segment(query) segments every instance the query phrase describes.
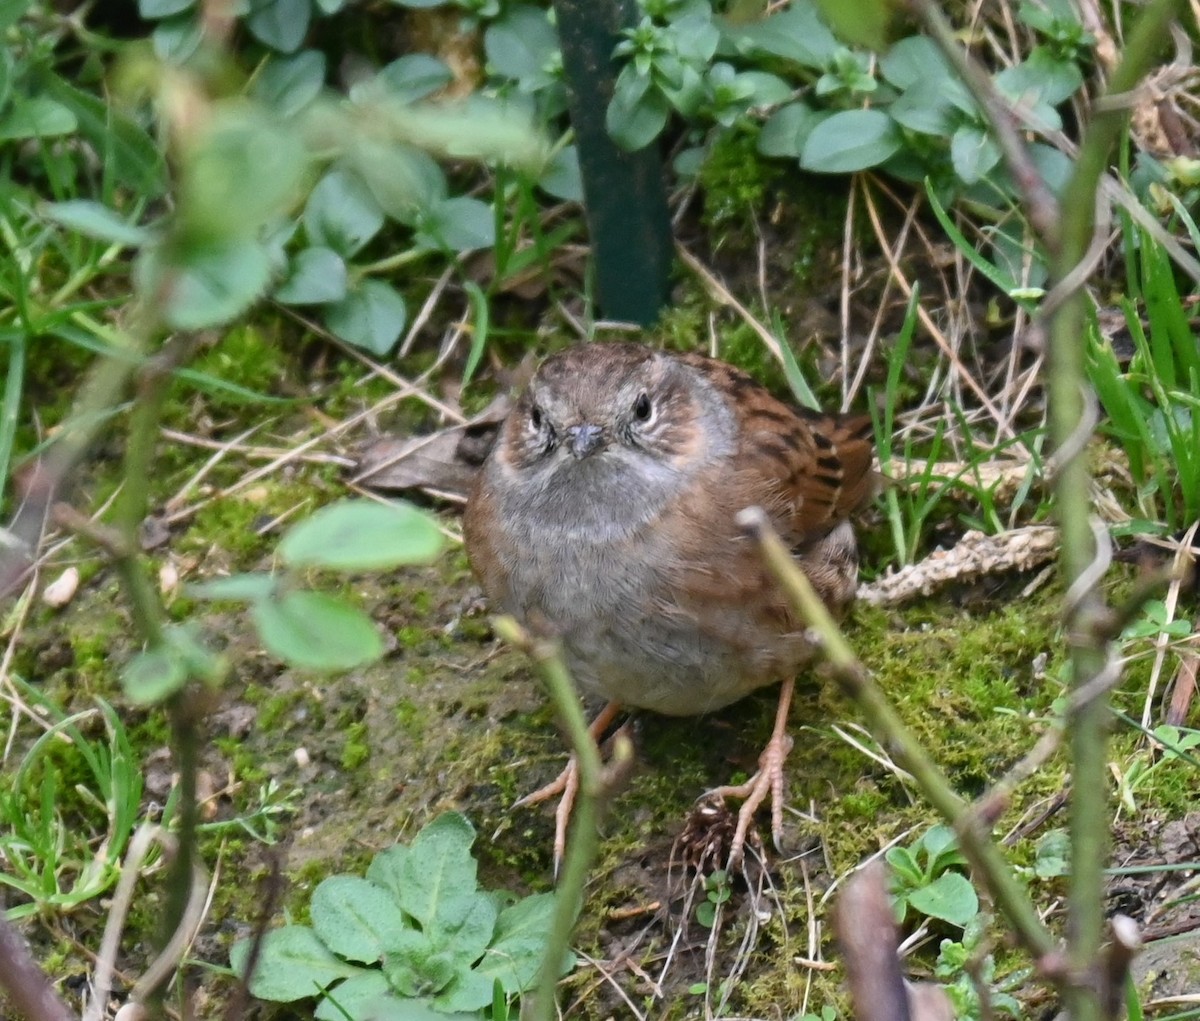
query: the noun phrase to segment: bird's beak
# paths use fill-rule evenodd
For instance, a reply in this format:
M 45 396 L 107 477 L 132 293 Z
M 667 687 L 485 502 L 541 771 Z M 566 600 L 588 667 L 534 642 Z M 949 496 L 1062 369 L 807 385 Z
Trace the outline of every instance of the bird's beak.
M 603 427 L 585 423 L 567 428 L 568 444 L 570 451 L 576 459 L 580 459 L 596 451 L 603 445 L 604 438 Z

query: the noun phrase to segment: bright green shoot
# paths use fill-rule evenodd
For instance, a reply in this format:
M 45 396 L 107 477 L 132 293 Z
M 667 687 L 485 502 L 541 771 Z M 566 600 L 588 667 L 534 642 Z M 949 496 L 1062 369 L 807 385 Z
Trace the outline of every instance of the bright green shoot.
M 71 910 L 107 891 L 118 878 L 123 854 L 138 817 L 143 786 L 142 776 L 123 723 L 109 703 L 97 699 L 97 707 L 65 716 L 29 686 L 18 681 L 24 697 L 48 712 L 53 722 L 22 757 L 6 790 L 0 792 L 0 859 L 4 861 L 0 882 L 30 898 L 6 912 L 11 920 L 49 909 Z M 81 728 L 98 717 L 103 722 L 104 738 L 87 737 Z
M 1172 532 L 1181 530 L 1200 517 L 1200 382 L 1200 349 L 1189 325 L 1166 252 L 1146 234 L 1139 237 L 1140 265 L 1139 288 L 1145 302 L 1145 323 L 1134 301 L 1126 299 L 1120 304 L 1135 350 L 1124 369 L 1111 344 L 1102 336 L 1095 316 L 1089 326 L 1089 374 L 1108 419 L 1104 427 L 1125 452 L 1137 491 L 1139 515 L 1162 523 Z

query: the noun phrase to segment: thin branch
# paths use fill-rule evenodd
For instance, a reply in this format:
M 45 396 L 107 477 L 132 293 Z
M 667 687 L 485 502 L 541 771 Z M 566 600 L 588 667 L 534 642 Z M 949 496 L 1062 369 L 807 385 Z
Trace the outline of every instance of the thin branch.
M 978 822 L 968 803 L 957 793 L 859 661 L 806 575 L 801 571 L 759 507 L 742 511 L 738 522 L 755 536 L 766 562 L 798 614 L 820 640 L 825 657 L 844 693 L 859 705 L 874 735 L 910 774 L 927 799 L 956 830 L 963 853 L 1024 946 L 1046 971 L 1056 974 L 1057 942 L 1041 921 L 1029 896 L 1009 867 L 1001 851 Z
M 1107 756 L 1107 732 L 1111 717 L 1104 686 L 1111 681 L 1110 657 L 1103 638 L 1103 623 L 1108 614 L 1099 585 L 1080 586 L 1100 553 L 1091 521 L 1090 474 L 1081 450 L 1071 449 L 1085 419 L 1089 391 L 1086 384 L 1083 292 L 1078 290 L 1063 301 L 1050 319 L 1048 361 L 1049 432 L 1060 461 L 1055 480 L 1056 508 L 1062 535 L 1062 569 L 1074 597 L 1065 610 L 1067 636 L 1071 652 L 1071 686 L 1073 698 L 1068 727 L 1073 779 L 1070 808 L 1071 850 L 1067 935 L 1067 968 L 1082 979 L 1064 989 L 1066 1009 L 1072 1021 L 1103 1021 L 1112 1016 L 1096 970 L 1104 938 L 1104 871 L 1109 851 L 1108 792 L 1104 779 Z M 1055 282 L 1069 279 L 1088 251 L 1095 231 L 1096 196 L 1112 150 L 1127 121 L 1128 109 L 1099 106 L 1083 139 L 1068 190 L 1073 200 L 1064 206 L 1061 226 L 1042 238 L 1054 238 L 1052 272 Z M 1174 21 L 1182 11 L 1182 0 L 1149 0 L 1127 38 L 1125 53 L 1110 82 L 1109 95 L 1130 92 L 1153 65 Z
M 1011 105 L 998 91 L 989 75 L 956 40 L 953 28 L 941 9 L 930 0 L 909 0 L 910 8 L 958 74 L 960 79 L 982 109 L 1009 170 L 1013 177 L 1030 221 L 1050 252 L 1057 252 L 1060 244 L 1059 225 L 1062 213 L 1059 204 L 1032 159 Z
M 605 770 L 571 679 L 555 642 L 534 637 L 510 617 L 500 617 L 493 622 L 498 635 L 530 657 L 544 681 L 575 754 L 580 778 L 579 793 L 574 809 L 571 833 L 556 895 L 555 911 L 544 957 L 532 1015 L 535 1021 L 552 1021 L 556 1008 L 554 992 L 559 976 L 562 954 L 568 945 L 581 906 L 588 873 L 598 850 L 597 829 L 601 808 L 627 774 L 632 758 L 632 747 L 627 739 L 617 738 L 612 764 Z
M 4 990 L 18 1015 L 40 1021 L 78 1021 L 55 991 L 48 977 L 32 958 L 27 945 L 15 928 L 0 915 L 0 989 Z

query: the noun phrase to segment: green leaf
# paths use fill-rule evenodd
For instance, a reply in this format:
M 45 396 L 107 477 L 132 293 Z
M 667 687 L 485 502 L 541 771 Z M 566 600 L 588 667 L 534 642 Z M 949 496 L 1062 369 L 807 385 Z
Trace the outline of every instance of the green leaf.
M 469 298 L 473 314 L 471 346 L 464 366 L 462 380 L 464 388 L 470 382 L 478 368 L 488 340 L 490 312 L 487 297 L 478 284 L 468 279 L 464 284 L 464 288 Z
M 1071 158 L 1054 146 L 1039 142 L 1036 142 L 1029 146 L 1029 152 L 1033 162 L 1042 178 L 1053 193 L 1061 198 L 1065 193 L 1074 173 L 1075 165 Z
M 378 115 L 390 122 L 397 134 L 411 144 L 454 159 L 490 160 L 538 171 L 548 156 L 548 146 L 543 134 L 534 123 L 531 109 L 526 105 L 475 93 L 457 104 L 425 103 L 410 106 L 396 103 L 384 104 Z
M 753 107 L 769 107 L 782 103 L 791 98 L 794 89 L 788 82 L 776 75 L 761 71 L 746 71 L 735 76 L 739 89 L 749 90 L 746 97 Z
M 672 166 L 676 174 L 682 179 L 695 179 L 704 166 L 707 156 L 707 149 L 702 146 L 691 146 L 678 150 L 672 161 Z
M 834 114 L 815 126 L 805 142 L 800 162 L 805 169 L 828 173 L 847 173 L 878 165 L 886 160 L 900 148 L 902 140 L 893 120 L 884 111 L 870 109 L 843 111 Z
M 557 33 L 548 18 L 546 9 L 518 3 L 507 7 L 502 16 L 489 25 L 484 35 L 484 49 L 489 68 L 493 74 L 518 81 L 539 75 L 559 48 Z
M 814 4 L 809 0 L 794 0 L 784 10 L 755 23 L 723 26 L 724 37 L 742 53 L 762 53 L 781 57 L 811 69 L 824 71 L 841 45 L 820 17 Z
M 971 184 L 987 175 L 1000 161 L 1000 149 L 985 130 L 972 125 L 964 125 L 956 130 L 951 140 L 951 158 L 956 174 L 964 183 Z
M 141 17 L 147 20 L 154 20 L 172 16 L 191 9 L 195 4 L 197 0 L 138 0 L 138 10 Z
M 371 240 L 383 225 L 385 216 L 361 177 L 336 169 L 323 176 L 310 195 L 303 214 L 303 222 L 311 245 L 329 248 L 345 257 L 352 256 Z
M 348 670 L 377 660 L 384 652 L 383 644 L 372 620 L 359 610 L 323 593 L 294 590 L 277 599 L 269 598 L 256 601 L 252 608 L 254 621 L 267 651 L 295 667 L 319 671 Z
M 293 305 L 325 304 L 342 300 L 347 294 L 347 269 L 344 260 L 332 249 L 320 247 L 311 247 L 298 252 L 292 260 L 288 277 L 275 291 L 274 298 L 281 303 Z
M 410 930 L 403 939 L 389 947 L 384 962 L 384 972 L 393 989 L 407 997 L 430 997 L 443 990 L 452 983 L 462 967 L 447 953 L 437 951 L 418 930 Z
M 461 969 L 446 987 L 436 995 L 433 1001 L 438 1010 L 450 1012 L 467 1012 L 478 1011 L 492 1003 L 493 983 L 492 978 L 469 968 Z
M 356 137 L 347 148 L 344 161 L 362 180 L 380 209 L 395 221 L 414 226 L 424 214 L 445 198 L 447 191 L 445 175 L 435 160 L 427 153 L 410 145 Z
M 0 121 L 0 141 L 60 136 L 74 132 L 79 124 L 73 112 L 58 101 L 45 96 L 24 97 L 19 95 L 13 101 L 11 109 Z
M 923 871 L 910 850 L 901 846 L 896 846 L 886 851 L 885 858 L 901 885 L 914 886 L 923 882 L 925 877 Z
M 375 80 L 385 87 L 388 93 L 404 102 L 414 102 L 433 94 L 453 81 L 453 73 L 445 62 L 431 55 L 423 53 L 413 53 L 401 57 L 386 66 L 380 71 Z
M 111 179 L 133 192 L 147 198 L 158 197 L 166 188 L 166 168 L 165 159 L 158 143 L 138 123 L 98 97 L 75 87 L 56 74 L 45 77 L 42 84 L 46 94 L 70 109 L 77 121 L 77 132 L 92 146 Z
M 250 31 L 264 44 L 282 53 L 291 53 L 299 47 L 307 33 L 311 14 L 310 0 L 252 0 L 250 12 L 245 22 Z
M 902 95 L 888 107 L 888 112 L 896 122 L 912 131 L 924 134 L 949 137 L 962 116 L 950 100 L 948 92 L 952 85 L 950 80 L 932 77 L 915 82 L 906 88 Z
M 366 1004 L 360 1012 L 352 1015 L 356 1021 L 478 1021 L 480 1016 L 477 1011 L 467 1014 L 455 1013 L 447 1013 L 434 1008 L 428 1001 L 393 995 L 386 995 Z M 318 1021 L 347 1021 L 344 1014 L 330 1015 L 323 1020 L 318 1013 Z
M 757 141 L 758 151 L 766 156 L 799 158 L 808 135 L 824 115 L 815 112 L 802 102 L 795 102 L 779 107 L 764 123 Z
M 395 899 L 384 889 L 366 879 L 350 875 L 334 875 L 323 880 L 314 891 L 310 911 L 314 931 L 323 944 L 340 957 L 353 961 L 369 964 L 382 960 L 385 950 L 398 944 L 411 929 Z
M 958 926 L 965 926 L 979 911 L 978 898 L 972 886 L 965 876 L 956 872 L 945 872 L 930 884 L 911 891 L 908 896 L 908 902 L 916 910 L 928 916 Z
M 636 151 L 650 144 L 663 131 L 670 113 L 670 106 L 664 96 L 656 89 L 647 90 L 637 100 L 629 101 L 633 91 L 624 93 L 618 88 L 606 111 L 606 128 L 615 142 L 627 151 Z
M 25 16 L 31 6 L 32 0 L 4 0 L 0 5 L 0 31 L 5 30 Z
M 326 59 L 322 51 L 309 49 L 287 57 L 276 57 L 268 61 L 254 82 L 253 91 L 255 98 L 269 106 L 281 117 L 289 117 L 300 111 L 319 95 L 325 83 Z
M 228 103 L 215 106 L 213 116 L 189 142 L 181 162 L 179 211 L 187 237 L 217 241 L 235 238 L 256 238 L 267 222 L 285 211 L 297 197 L 307 169 L 307 155 L 298 132 L 286 129 L 277 119 L 260 108 L 246 103 Z
M 921 82 L 929 81 L 938 82 L 953 78 L 954 74 L 941 51 L 933 41 L 925 36 L 912 36 L 899 40 L 879 61 L 880 72 L 887 81 L 898 89 L 905 90 Z
M 453 253 L 462 253 L 490 247 L 495 243 L 495 213 L 491 205 L 473 197 L 462 196 L 444 200 L 433 207 L 420 221 L 420 227 L 416 239 L 418 243 L 424 246 Z
M 432 942 L 438 949 L 447 951 L 466 968 L 479 959 L 492 939 L 498 912 L 496 901 L 490 894 L 476 892 L 456 893 L 446 897 L 438 904 L 434 919 L 426 930 Z M 457 1006 L 450 1009 L 471 1009 Z M 489 980 L 488 989 L 490 995 L 491 985 Z
M 709 63 L 715 54 L 721 39 L 721 32 L 713 22 L 712 9 L 706 5 L 699 5 L 693 12 L 674 18 L 671 24 L 671 35 L 677 56 L 685 62 L 695 67 L 700 67 Z
M 926 873 L 933 877 L 952 865 L 966 865 L 966 860 L 959 849 L 956 835 L 951 827 L 944 824 L 939 824 L 930 828 L 919 841 L 919 845 L 925 852 L 927 863 Z
M 1070 837 L 1064 829 L 1054 829 L 1043 835 L 1037 842 L 1034 869 L 1035 873 L 1039 878 L 1046 879 L 1069 875 L 1070 847 Z
M 279 544 L 278 552 L 285 562 L 296 568 L 318 567 L 348 572 L 388 568 L 409 564 L 431 563 L 443 549 L 444 539 L 433 518 L 410 504 L 402 501 L 383 503 L 370 500 L 348 499 L 328 505 L 289 529 Z
M 582 178 L 579 163 L 578 148 L 574 145 L 569 145 L 558 151 L 552 158 L 537 183 L 538 187 L 553 197 L 566 201 L 583 202 Z
M 1047 47 L 1039 46 L 1034 48 L 1027 59 L 997 74 L 994 79 L 995 86 L 1005 95 L 1017 102 L 1028 105 L 1040 103 L 1053 107 L 1058 105 L 1076 93 L 1083 84 L 1083 77 L 1078 67 L 1073 62 L 1057 58 Z
M 960 253 L 984 276 L 1005 293 L 1010 293 L 1017 284 L 1016 280 L 1006 275 L 1004 271 L 985 258 L 961 232 L 946 211 L 931 183 L 927 178 L 925 191 L 930 207 L 942 228 Z
M 386 355 L 396 344 L 407 322 L 407 309 L 403 298 L 388 284 L 380 280 L 365 279 L 353 288 L 344 299 L 327 307 L 325 318 L 327 327 L 344 341 L 379 356 Z
M 174 253 L 172 258 L 160 247 L 144 248 L 135 266 L 134 277 L 141 297 L 148 302 L 161 303 L 164 319 L 173 329 L 194 330 L 220 325 L 238 316 L 267 291 L 271 276 L 271 260 L 265 246 L 248 239 L 234 239 L 223 243 L 191 244 Z
M 226 669 L 224 660 L 209 649 L 200 638 L 198 626 L 190 622 L 168 625 L 163 631 L 163 643 L 133 656 L 122 673 L 122 683 L 127 695 L 136 705 L 147 705 L 162 701 L 179 690 L 191 679 L 213 683 L 222 677 Z
M 391 892 L 392 896 L 398 901 L 410 874 L 407 862 L 410 856 L 410 848 L 398 843 L 376 854 L 367 869 L 365 878 Z
M 152 33 L 153 48 L 156 56 L 164 62 L 181 66 L 196 53 L 203 39 L 203 31 L 200 19 L 190 14 L 185 14 L 160 21 Z
M 441 912 L 456 910 L 452 903 L 457 898 L 475 894 L 477 866 L 470 849 L 475 837 L 474 827 L 459 813 L 444 813 L 425 826 L 410 845 L 409 854 L 400 861 L 400 887 L 397 892 L 402 908 L 424 927 L 433 926 Z
M 160 702 L 183 688 L 188 679 L 188 670 L 183 658 L 166 643 L 136 654 L 127 664 L 121 674 L 122 685 L 126 695 L 134 704 L 144 706 Z
M 14 74 L 14 57 L 10 48 L 0 47 L 0 111 L 7 107 L 11 92 Z M 0 23 L 4 20 L 3 0 L 0 0 Z
M 249 989 L 257 998 L 277 1002 L 289 1002 L 314 996 L 337 980 L 363 974 L 363 969 L 345 963 L 337 958 L 320 942 L 311 927 L 290 925 L 266 933 L 261 944 L 259 960 Z M 235 973 L 244 978 L 252 941 L 245 938 L 231 947 L 230 962 Z
M 140 246 L 153 238 L 153 232 L 147 229 L 128 222 L 118 214 L 101 203 L 88 200 L 70 200 L 44 204 L 40 209 L 46 217 L 76 232 L 95 239 L 124 246 Z
M 372 969 L 348 978 L 326 994 L 316 1008 L 314 1016 L 317 1021 L 346 1021 L 347 1017 L 353 1018 L 357 1021 L 368 1021 L 379 1016 L 373 1009 L 375 1002 L 388 996 L 391 988 L 382 970 Z
M 894 22 L 899 12 L 899 5 L 893 0 L 816 0 L 817 6 L 826 22 L 838 36 L 847 41 L 878 52 L 885 48 L 889 40 Z
M 553 894 L 546 893 L 529 896 L 504 909 L 498 916 L 492 941 L 475 971 L 499 981 L 507 994 L 514 994 L 532 988 L 538 975 L 553 917 L 555 898 Z M 559 974 L 566 974 L 574 967 L 575 959 L 569 951 L 564 950 Z
M 271 596 L 276 591 L 277 581 L 273 575 L 262 573 L 249 573 L 230 576 L 187 585 L 186 593 L 194 599 L 212 600 L 253 601 Z

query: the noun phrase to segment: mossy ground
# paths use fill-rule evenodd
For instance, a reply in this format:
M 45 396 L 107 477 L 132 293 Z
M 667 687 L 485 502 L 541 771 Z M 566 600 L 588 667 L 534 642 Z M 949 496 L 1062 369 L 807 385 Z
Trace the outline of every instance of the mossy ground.
M 276 783 L 293 812 L 272 822 L 287 884 L 282 908 L 302 922 L 314 886 L 332 872 L 360 872 L 375 851 L 409 837 L 441 810 L 457 808 L 476 825 L 483 885 L 526 891 L 550 889 L 552 818 L 548 808 L 513 809 L 516 798 L 552 777 L 561 766 L 564 746 L 527 662 L 494 642 L 484 617 L 467 612 L 474 583 L 460 548 L 433 567 L 360 580 L 347 587 L 392 639 L 383 662 L 339 677 L 313 677 L 285 669 L 259 651 L 246 613 L 176 597 L 170 608 L 176 619 L 194 617 L 235 666 L 208 719 L 204 769 L 218 781 L 213 822 L 255 811 L 264 784 Z M 771 729 L 775 699 L 770 689 L 713 716 L 678 721 L 644 716 L 636 722 L 638 758 L 632 781 L 611 805 L 578 936 L 579 947 L 612 972 L 611 984 L 588 965 L 566 980 L 574 1016 L 599 1019 L 628 1012 L 615 987 L 653 1017 L 696 1017 L 733 968 L 746 964 L 724 1010 L 738 1016 L 780 1018 L 842 1002 L 839 972 L 807 969 L 793 959 L 832 954 L 824 890 L 895 839 L 911 844 L 936 819 L 899 775 L 850 742 L 872 746 L 854 709 L 817 668 L 799 680 L 793 711 L 785 844 L 791 854 L 771 855 L 771 894 L 754 896 L 737 883 L 710 966 L 705 963 L 709 933 L 684 911 L 680 869 L 671 869 L 672 843 L 703 790 L 748 776 Z M 851 642 L 900 712 L 964 796 L 976 797 L 1032 748 L 1062 690 L 1061 593 L 1051 586 L 1020 597 L 1021 578 L 974 600 L 937 599 L 891 612 L 858 607 L 845 625 Z M 312 380 L 321 394 L 320 414 L 337 418 L 360 409 L 389 389 L 316 344 L 280 345 L 281 325 L 235 329 L 202 357 L 196 369 L 286 401 L 268 405 L 224 389 L 179 385 L 167 423 L 182 430 L 264 422 L 256 443 L 286 444 L 311 410 L 298 379 Z M 112 569 L 76 542 L 63 558 L 82 558 L 85 581 L 75 601 L 63 611 L 32 608 L 16 648 L 15 671 L 65 712 L 87 709 L 100 697 L 116 703 L 143 765 L 168 743 L 163 715 L 123 704 L 118 670 L 134 649 L 131 626 Z M 334 469 L 299 464 L 235 495 L 211 499 L 174 528 L 168 541 L 148 554 L 153 570 L 171 563 L 186 580 L 271 566 L 277 518 L 311 510 L 344 491 Z M 268 867 L 262 842 L 232 826 L 205 836 L 203 858 L 219 875 L 207 923 L 193 954 L 202 1015 L 219 1016 L 229 984 L 220 974 L 230 945 L 257 917 Z M 749 251 L 737 227 L 750 212 L 774 226 L 774 238 L 805 209 L 805 196 L 778 187 L 738 143 L 708 173 L 707 222 L 719 259 Z M 784 315 L 831 301 L 829 252 L 839 253 L 841 213 L 817 220 L 772 263 L 773 295 Z M 59 982 L 86 972 L 104 920 L 104 902 L 92 902 L 60 921 L 26 927 Z M 1122 822 L 1122 838 L 1135 847 L 1141 829 L 1194 808 L 1194 771 L 1162 768 L 1138 793 L 1143 816 Z M 1061 755 L 1018 788 L 999 827 L 1002 833 L 1053 801 L 1065 784 Z M 211 454 L 182 444 L 163 444 L 154 482 L 156 507 L 178 492 Z M 688 288 L 658 334 L 666 344 L 693 346 L 705 335 L 710 303 Z M 122 947 L 132 973 L 142 965 L 160 906 L 150 879 L 136 901 Z M 732 326 L 722 352 L 783 390 L 782 381 L 748 329 Z M 193 502 L 232 484 L 258 464 L 230 455 L 207 474 Z M 114 462 L 100 462 L 79 499 L 87 502 L 115 488 Z M 57 812 L 72 826 L 96 826 L 95 816 L 67 790 Z M 1130 760 L 1137 734 L 1122 727 L 1112 750 L 1119 769 Z M 1146 668 L 1132 670 L 1121 704 L 1139 706 Z M 1014 862 L 1028 864 L 1040 830 L 1010 848 Z M 390 427 L 421 430 L 424 411 L 401 412 Z M 1032 881 L 1038 898 L 1050 902 L 1062 881 Z M 808 942 L 814 911 L 821 941 Z M 87 781 L 74 763 L 64 779 Z M 930 967 L 926 950 L 914 966 Z
M 294 919 L 304 920 L 311 891 L 326 874 L 361 871 L 375 851 L 408 837 L 440 811 L 457 808 L 476 824 L 483 885 L 526 891 L 550 888 L 552 819 L 547 807 L 512 809 L 516 798 L 550 778 L 562 764 L 563 745 L 527 662 L 494 643 L 482 618 L 461 616 L 473 584 L 461 550 L 435 566 L 353 586 L 394 641 L 383 663 L 338 678 L 313 678 L 283 669 L 258 652 L 244 614 L 198 607 L 206 631 L 220 635 L 238 668 L 210 722 L 206 770 L 236 781 L 219 801 L 218 818 L 250 810 L 261 786 L 272 779 L 294 798 L 295 814 L 277 826 L 287 883 L 284 905 Z M 654 1016 L 687 1018 L 702 1011 L 701 985 L 715 989 L 737 958 L 752 906 L 762 912 L 748 964 L 725 1009 L 743 1017 L 789 1017 L 805 1005 L 842 1004 L 838 972 L 804 971 L 792 959 L 807 958 L 810 902 L 864 858 L 898 838 L 909 844 L 936 818 L 909 786 L 841 737 L 862 721 L 819 668 L 801 679 L 792 713 L 795 746 L 790 757 L 785 845 L 801 857 L 772 857 L 774 895 L 766 902 L 736 885 L 710 978 L 704 955 L 709 932 L 681 913 L 685 874 L 669 868 L 673 842 L 699 793 L 750 773 L 774 718 L 774 691 L 766 691 L 714 716 L 677 720 L 643 716 L 636 722 L 638 764 L 628 788 L 611 805 L 579 935 L 580 948 L 597 960 L 629 959 L 613 976 L 629 997 Z M 892 612 L 858 607 L 847 623 L 847 635 L 900 711 L 965 796 L 976 796 L 1031 748 L 1060 689 L 1061 644 L 1056 625 L 1060 594 L 1051 587 L 1030 598 L 968 611 L 939 600 Z M 99 695 L 121 704 L 116 669 L 130 649 L 116 591 L 102 570 L 64 616 L 42 612 L 25 636 L 21 672 L 53 699 L 77 709 Z M 220 966 L 230 945 L 255 919 L 266 870 L 263 846 L 240 831 L 226 831 L 205 841 L 205 859 L 223 870 L 197 957 Z M 1017 791 L 1001 831 L 1049 800 L 1063 787 L 1063 763 L 1055 759 Z M 622 1008 L 611 988 L 586 967 L 567 981 L 581 1017 L 605 1017 Z M 234 533 L 208 532 L 209 560 L 253 565 L 269 559 L 269 539 L 247 549 L 240 516 L 231 515 Z M 159 713 L 121 711 L 140 754 L 148 755 L 167 741 Z M 127 944 L 134 960 L 159 908 L 149 892 L 136 904 Z M 64 976 L 86 969 L 79 948 L 46 942 L 45 952 Z M 72 916 L 83 945 L 91 945 L 103 913 L 93 905 Z M 1163 811 L 1179 811 L 1179 777 L 1162 785 Z M 670 972 L 659 975 L 679 924 L 689 923 Z M 66 641 L 57 670 L 40 669 L 36 660 Z M 1031 862 L 1036 833 L 1010 852 L 1018 863 Z M 202 977 L 213 1005 L 221 1004 L 224 979 Z M 662 977 L 662 998 L 655 999 L 645 976 Z M 253 714 L 249 729 L 236 729 L 237 709 Z M 815 909 L 828 941 L 828 908 Z M 214 528 L 215 514 L 187 531 Z M 1133 740 L 1125 733 L 1116 752 L 1127 752 Z

